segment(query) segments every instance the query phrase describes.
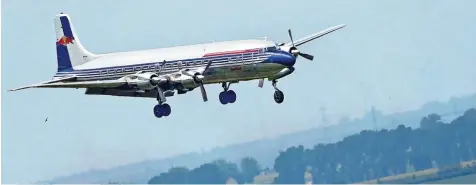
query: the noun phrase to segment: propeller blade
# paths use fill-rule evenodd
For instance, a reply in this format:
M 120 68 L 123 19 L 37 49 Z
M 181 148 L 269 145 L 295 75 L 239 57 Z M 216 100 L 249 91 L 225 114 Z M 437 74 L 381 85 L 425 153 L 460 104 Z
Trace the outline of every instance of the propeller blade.
M 301 55 L 302 57 L 312 61 L 314 57 L 314 56 L 309 54 L 303 53 L 299 53 L 300 57 Z
M 264 79 L 260 79 L 259 82 L 258 87 L 262 88 L 264 84 Z
M 162 103 L 166 102 L 166 99 L 164 94 L 161 88 L 157 86 L 157 90 L 158 96 L 160 100 L 161 104 Z
M 293 45 L 293 47 L 295 47 L 294 44 L 293 37 L 292 36 L 291 29 L 288 29 L 288 33 L 290 38 Z
M 202 73 L 203 74 L 208 70 L 212 63 L 212 60 L 208 60 L 210 61 L 208 62 L 206 67 L 205 68 Z
M 204 86 L 202 82 L 200 85 L 200 86 L 202 97 L 204 102 L 208 101 L 207 94 Z
M 157 73 L 159 75 L 164 67 L 166 63 L 166 60 L 164 60 L 162 64 L 161 64 L 159 69 Z

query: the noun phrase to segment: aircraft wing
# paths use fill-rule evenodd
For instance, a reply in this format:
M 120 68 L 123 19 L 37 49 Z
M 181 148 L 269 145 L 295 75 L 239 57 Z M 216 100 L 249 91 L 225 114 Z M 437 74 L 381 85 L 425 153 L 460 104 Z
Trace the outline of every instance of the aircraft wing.
M 86 95 L 105 95 L 114 96 L 133 97 L 139 97 L 152 98 L 156 98 L 157 96 L 157 90 L 152 90 L 144 92 L 139 93 L 132 91 L 128 91 L 115 89 L 111 88 L 112 89 L 104 88 L 87 88 L 85 92 Z
M 332 27 L 331 27 L 327 29 L 310 35 L 302 38 L 294 42 L 294 45 L 297 47 L 313 40 L 321 37 L 338 30 L 343 28 L 347 26 L 344 24 L 336 26 Z M 292 42 L 289 42 L 284 45 L 288 46 L 292 46 Z
M 113 80 L 91 81 L 87 81 L 74 82 L 69 81 L 77 77 L 72 76 L 71 77 L 61 78 L 39 83 L 14 89 L 8 90 L 9 91 L 15 91 L 30 88 L 80 88 L 97 87 L 101 87 L 105 88 L 110 87 L 117 87 L 126 83 L 128 83 L 123 79 Z

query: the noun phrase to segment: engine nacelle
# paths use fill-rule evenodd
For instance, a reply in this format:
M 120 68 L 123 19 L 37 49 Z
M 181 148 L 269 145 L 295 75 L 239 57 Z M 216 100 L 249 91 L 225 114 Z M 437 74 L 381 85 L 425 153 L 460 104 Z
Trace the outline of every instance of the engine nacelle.
M 176 73 L 170 76 L 169 77 L 172 83 L 180 84 L 183 88 L 188 89 L 192 89 L 198 87 L 199 85 L 194 79 L 193 77 L 185 75 L 178 73 Z M 199 79 L 203 77 L 204 76 L 199 75 L 197 76 Z
M 126 77 L 127 84 L 138 89 L 143 90 L 150 90 L 156 88 L 157 86 L 158 85 L 164 81 L 166 79 L 160 79 L 157 74 L 148 72 L 144 73 L 139 73 L 130 75 Z
M 287 67 L 289 68 L 285 68 L 278 72 L 273 75 L 274 76 L 268 79 L 272 80 L 282 78 L 294 72 L 295 69 L 292 67 Z

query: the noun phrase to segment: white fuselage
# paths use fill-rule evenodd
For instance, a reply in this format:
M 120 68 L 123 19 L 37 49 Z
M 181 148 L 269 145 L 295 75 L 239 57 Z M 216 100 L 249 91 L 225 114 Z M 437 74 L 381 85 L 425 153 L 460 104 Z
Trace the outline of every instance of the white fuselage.
M 160 74 L 168 74 L 177 72 L 184 69 L 191 68 L 204 67 L 211 60 L 210 72 L 203 81 L 205 83 L 214 83 L 249 80 L 263 78 L 275 74 L 286 66 L 278 63 L 270 62 L 262 62 L 274 55 L 284 55 L 279 52 L 279 47 L 274 42 L 262 40 L 243 40 L 239 41 L 230 41 L 210 43 L 145 50 L 114 53 L 100 55 L 95 59 L 81 65 L 74 66 L 73 70 L 65 72 L 57 72 L 54 78 L 63 77 L 69 75 L 75 75 L 78 81 L 102 80 L 117 79 L 130 74 L 136 73 L 140 71 L 152 72 L 156 72 L 162 63 L 167 62 Z

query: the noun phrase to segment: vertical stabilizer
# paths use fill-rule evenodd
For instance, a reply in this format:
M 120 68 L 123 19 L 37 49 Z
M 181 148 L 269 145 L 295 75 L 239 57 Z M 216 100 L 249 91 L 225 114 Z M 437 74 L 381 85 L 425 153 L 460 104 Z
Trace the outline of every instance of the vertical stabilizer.
M 57 59 L 58 67 L 57 72 L 63 72 L 74 71 L 74 66 L 81 65 L 96 58 L 98 56 L 86 50 L 81 43 L 76 33 L 72 23 L 70 17 L 66 14 L 61 13 L 56 15 L 55 19 L 56 43 Z

